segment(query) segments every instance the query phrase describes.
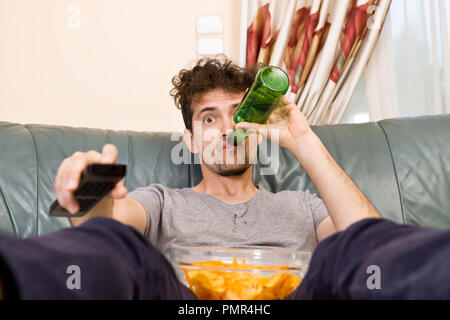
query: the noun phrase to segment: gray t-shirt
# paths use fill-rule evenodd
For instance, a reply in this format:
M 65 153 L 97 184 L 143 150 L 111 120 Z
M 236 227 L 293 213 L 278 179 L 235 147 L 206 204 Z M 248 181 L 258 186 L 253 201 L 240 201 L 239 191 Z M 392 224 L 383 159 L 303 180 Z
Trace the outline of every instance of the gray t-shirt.
M 195 191 L 191 188 L 179 188 L 173 189 L 161 184 L 152 184 L 146 187 L 137 188 L 126 196 L 138 201 L 146 211 L 148 218 L 145 234 L 146 238 L 164 254 L 168 255 L 170 249 L 173 244 L 184 246 L 212 246 L 240 248 L 256 247 L 267 248 L 287 248 L 312 252 L 317 245 L 316 228 L 328 215 L 327 209 L 320 198 L 308 191 L 284 191 L 273 193 L 260 186 L 258 192 L 249 200 L 243 203 L 233 204 L 226 203 L 212 196 Z

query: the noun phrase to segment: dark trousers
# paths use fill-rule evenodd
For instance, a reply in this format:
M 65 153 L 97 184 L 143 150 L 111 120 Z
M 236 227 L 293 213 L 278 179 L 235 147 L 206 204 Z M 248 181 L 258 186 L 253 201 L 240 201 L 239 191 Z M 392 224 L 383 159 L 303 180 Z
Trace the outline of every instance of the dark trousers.
M 0 236 L 0 274 L 9 298 L 32 299 L 196 299 L 187 287 L 179 282 L 171 265 L 163 255 L 155 248 L 136 230 L 108 218 L 93 218 L 79 227 L 66 229 L 43 236 L 22 239 Z M 338 233 L 326 239 L 316 248 L 307 274 L 298 288 L 290 295 L 289 299 L 365 299 L 369 298 L 394 299 L 450 299 L 450 231 L 432 230 L 397 224 L 383 219 L 366 219 L 352 225 L 346 231 Z
M 406 225 L 400 225 L 386 219 L 365 219 L 350 226 L 347 230 L 335 234 L 322 241 L 314 252 L 309 269 L 301 284 L 291 295 L 290 299 L 450 299 L 450 230 L 437 230 L 422 228 Z
M 22 239 L 0 236 L 0 275 L 7 288 L 7 298 L 32 299 L 196 299 L 188 288 L 179 282 L 172 267 L 165 257 L 155 248 L 135 229 L 108 218 L 92 218 L 78 228 L 64 229 L 44 236 Z

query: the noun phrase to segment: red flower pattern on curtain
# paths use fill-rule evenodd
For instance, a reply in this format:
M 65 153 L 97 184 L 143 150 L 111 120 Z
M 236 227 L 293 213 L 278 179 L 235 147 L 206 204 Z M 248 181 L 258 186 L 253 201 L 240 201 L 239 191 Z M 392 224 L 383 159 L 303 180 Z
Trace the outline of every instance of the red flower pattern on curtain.
M 285 70 L 291 80 L 291 95 L 311 123 L 335 123 L 339 121 L 374 48 L 390 5 L 391 0 L 342 0 L 338 1 L 328 0 L 253 0 L 248 3 L 248 21 L 245 64 L 250 66 L 258 62 L 264 65 L 277 65 Z

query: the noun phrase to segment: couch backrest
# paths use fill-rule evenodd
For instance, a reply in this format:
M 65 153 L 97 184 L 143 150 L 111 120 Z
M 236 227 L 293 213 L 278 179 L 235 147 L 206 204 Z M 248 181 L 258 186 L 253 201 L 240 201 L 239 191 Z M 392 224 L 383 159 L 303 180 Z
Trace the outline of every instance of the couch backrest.
M 444 229 L 450 228 L 450 114 L 447 115 L 385 120 L 380 122 L 380 126 L 385 134 L 393 162 L 400 195 L 402 218 L 405 223 Z
M 178 152 L 180 148 L 186 150 L 180 137 L 169 132 L 136 132 L 40 125 L 24 125 L 0 122 L 0 232 L 21 236 L 40 235 L 69 226 L 67 219 L 48 217 L 48 210 L 55 197 L 53 184 L 57 169 L 62 160 L 77 151 L 100 150 L 105 143 L 114 143 L 119 149 L 118 162 L 129 165 L 125 183 L 129 191 L 153 183 L 161 183 L 174 188 L 192 186 L 198 183 L 202 177 L 199 165 L 194 163 L 194 157 L 188 154 L 191 163 L 175 164 L 171 161 L 172 152 Z M 368 197 L 383 216 L 398 222 L 441 228 L 450 228 L 450 115 L 384 120 L 378 123 L 352 124 L 312 127 L 339 164 Z M 253 170 L 255 184 L 262 185 L 273 192 L 284 190 L 316 190 L 301 166 L 289 151 L 281 148 L 279 169 L 275 174 L 267 175 L 261 174 L 268 160 L 267 152 L 259 152 L 259 159 Z

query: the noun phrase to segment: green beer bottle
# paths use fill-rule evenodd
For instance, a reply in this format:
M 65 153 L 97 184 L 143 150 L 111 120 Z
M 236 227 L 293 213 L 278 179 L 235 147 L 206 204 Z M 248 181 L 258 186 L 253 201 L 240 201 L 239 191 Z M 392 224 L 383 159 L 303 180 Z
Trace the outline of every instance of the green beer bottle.
M 289 79 L 284 71 L 277 67 L 272 66 L 268 66 L 260 69 L 257 74 L 255 79 L 252 85 L 247 92 L 234 113 L 234 121 L 236 124 L 240 122 L 249 122 L 263 124 L 266 122 L 272 112 L 277 106 L 282 96 L 284 96 L 288 90 L 290 84 Z M 227 142 L 232 145 L 236 146 L 246 139 L 248 135 L 246 135 L 242 129 L 234 130 L 230 135 Z

